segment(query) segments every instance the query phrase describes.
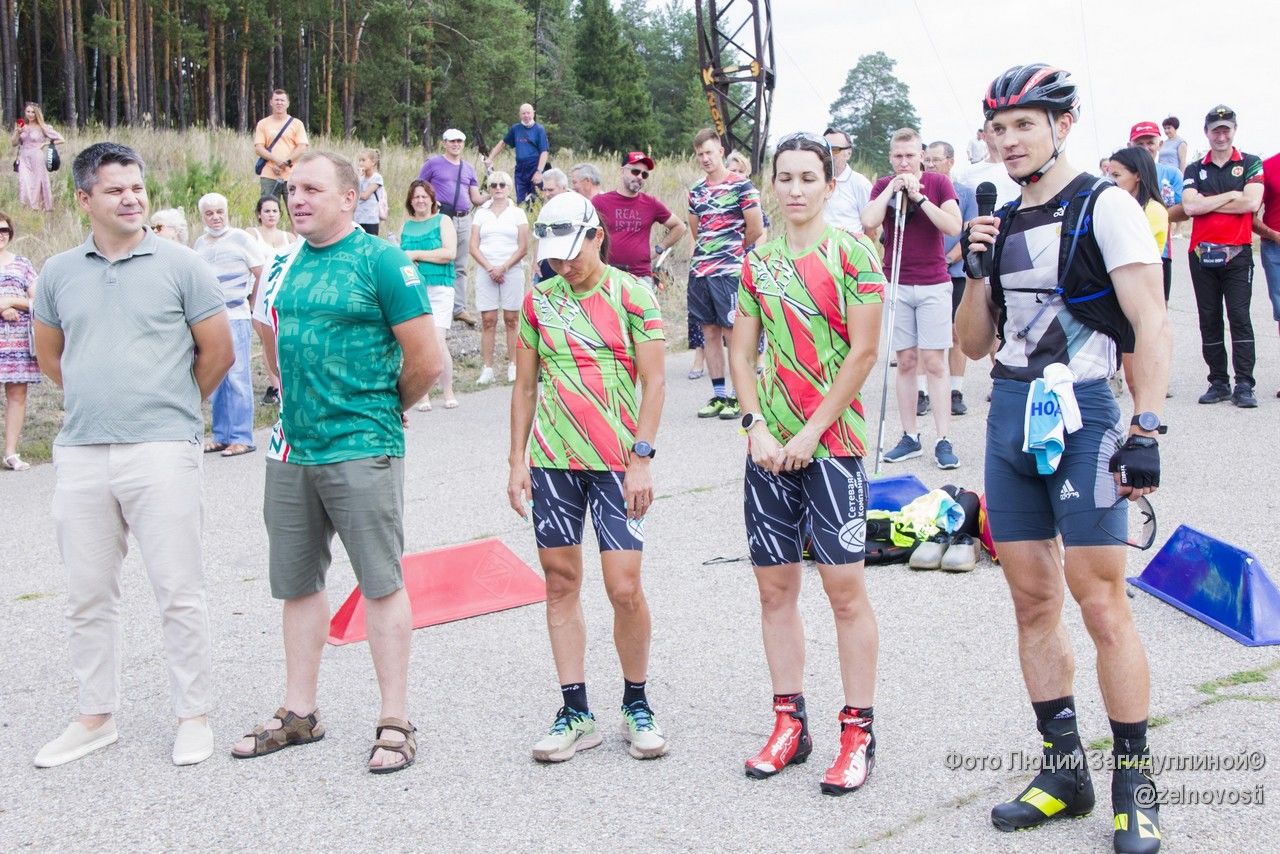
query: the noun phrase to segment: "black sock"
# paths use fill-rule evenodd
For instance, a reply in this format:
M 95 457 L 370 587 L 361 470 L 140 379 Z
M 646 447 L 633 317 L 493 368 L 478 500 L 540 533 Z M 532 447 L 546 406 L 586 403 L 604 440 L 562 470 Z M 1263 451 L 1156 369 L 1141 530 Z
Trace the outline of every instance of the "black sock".
M 647 681 L 634 683 L 624 678 L 624 691 L 622 703 L 623 706 L 628 706 L 637 701 L 643 701 L 647 706 L 646 687 Z
M 1037 719 L 1037 728 L 1044 738 L 1046 752 L 1069 754 L 1081 749 L 1075 712 L 1075 702 L 1072 694 L 1056 699 L 1032 703 Z
M 585 683 L 573 683 L 560 686 L 563 697 L 563 703 L 567 707 L 583 713 L 589 712 Z
M 1147 753 L 1147 739 L 1148 719 L 1131 723 L 1119 722 L 1113 719 L 1109 721 L 1113 736 L 1113 754 L 1117 757 L 1128 757 L 1136 759 L 1142 758 Z

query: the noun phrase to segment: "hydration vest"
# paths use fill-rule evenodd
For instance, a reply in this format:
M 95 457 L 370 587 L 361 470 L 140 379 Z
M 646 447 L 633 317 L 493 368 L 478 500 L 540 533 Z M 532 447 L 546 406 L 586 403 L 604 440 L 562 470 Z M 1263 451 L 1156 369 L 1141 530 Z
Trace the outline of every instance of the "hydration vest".
M 992 299 L 999 311 L 997 334 L 1003 343 L 1007 312 L 1004 297 L 1005 291 L 1036 294 L 1038 302 L 1048 303 L 1055 298 L 1061 299 L 1071 316 L 1088 328 L 1105 334 L 1117 344 L 1117 354 L 1132 346 L 1134 332 L 1121 307 L 1092 229 L 1092 216 L 1098 194 L 1114 186 L 1108 179 L 1081 172 L 1062 190 L 1056 200 L 1062 212 L 1056 288 L 1003 288 L 1000 283 L 999 267 L 1004 243 L 1011 230 L 1021 199 L 1008 203 L 998 211 L 1001 223 L 994 247 L 994 263 L 990 282 Z

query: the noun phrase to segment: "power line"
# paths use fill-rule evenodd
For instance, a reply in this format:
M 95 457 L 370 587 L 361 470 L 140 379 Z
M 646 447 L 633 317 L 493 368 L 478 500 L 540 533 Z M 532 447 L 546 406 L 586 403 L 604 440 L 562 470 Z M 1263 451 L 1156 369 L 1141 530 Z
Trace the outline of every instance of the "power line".
M 920 8 L 918 0 L 913 0 L 913 5 L 934 55 L 958 110 L 959 116 L 963 121 L 966 113 L 951 80 L 951 75 L 947 73 L 947 68 L 941 57 L 940 53 L 934 40 Z
M 1079 0 L 1079 6 L 1081 26 L 1081 32 L 1086 70 L 1090 84 L 1090 95 L 1095 84 L 1093 77 L 1088 44 L 1086 20 L 1084 8 L 1084 0 Z M 1095 116 L 1092 122 L 1094 131 L 1096 151 L 1101 155 L 1105 154 L 1101 145 L 1099 133 L 1099 126 L 1100 122 L 1095 109 Z

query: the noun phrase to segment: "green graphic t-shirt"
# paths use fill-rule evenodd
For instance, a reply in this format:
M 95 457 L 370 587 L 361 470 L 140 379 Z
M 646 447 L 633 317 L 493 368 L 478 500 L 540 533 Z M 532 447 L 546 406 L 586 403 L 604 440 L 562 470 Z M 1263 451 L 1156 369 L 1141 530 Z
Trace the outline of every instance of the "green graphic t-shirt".
M 560 275 L 538 283 L 524 298 L 517 348 L 535 350 L 539 357 L 542 387 L 534 422 L 530 454 L 532 467 L 597 471 L 624 471 L 635 439 L 638 416 L 636 344 L 665 340 L 660 313 L 653 294 L 628 274 L 608 266 L 596 287 L 578 295 Z
M 851 312 L 883 301 L 885 280 L 876 252 L 867 239 L 829 226 L 816 244 L 797 254 L 790 250 L 783 235 L 750 252 L 743 265 L 738 295 L 738 312 L 760 319 L 768 341 L 766 368 L 756 386 L 766 423 L 774 437 L 784 444 L 800 431 L 823 401 L 850 350 L 848 319 Z M 865 418 L 860 393 L 820 438 L 814 458 L 863 456 L 866 440 Z
M 329 464 L 383 455 L 404 457 L 404 440 L 398 390 L 402 353 L 391 327 L 431 312 L 427 296 L 415 266 L 400 249 L 357 228 L 339 242 L 317 249 L 302 241 L 295 252 L 277 257 L 270 271 L 255 316 L 275 329 L 281 380 L 282 406 L 268 449 L 269 458 L 305 465 Z

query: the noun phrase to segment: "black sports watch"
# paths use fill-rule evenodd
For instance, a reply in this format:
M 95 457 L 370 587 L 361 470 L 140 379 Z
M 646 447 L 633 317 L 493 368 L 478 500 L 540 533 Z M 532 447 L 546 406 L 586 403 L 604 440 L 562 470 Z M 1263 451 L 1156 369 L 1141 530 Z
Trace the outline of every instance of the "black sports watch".
M 636 441 L 633 445 L 631 450 L 636 456 L 651 459 L 655 457 L 656 453 L 655 449 L 650 443 L 643 441 Z
M 742 417 L 741 422 L 743 431 L 749 431 L 758 423 L 764 423 L 765 420 L 763 416 L 757 413 L 752 413 L 748 412 Z
M 1152 412 L 1148 411 L 1135 414 L 1131 420 L 1131 426 L 1136 426 L 1145 431 L 1150 432 L 1154 432 L 1163 435 L 1168 432 L 1168 427 L 1161 424 L 1159 416 Z

